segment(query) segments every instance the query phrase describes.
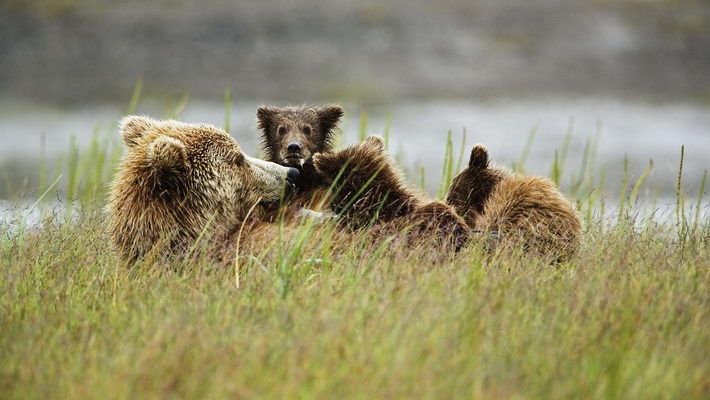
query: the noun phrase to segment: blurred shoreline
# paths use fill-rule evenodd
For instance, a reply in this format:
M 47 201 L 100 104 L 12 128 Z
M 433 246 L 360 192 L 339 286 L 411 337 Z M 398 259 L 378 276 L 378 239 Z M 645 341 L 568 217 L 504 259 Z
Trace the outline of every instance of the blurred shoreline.
M 258 102 L 347 101 L 361 103 L 395 103 L 403 99 L 447 98 L 452 100 L 553 97 L 611 97 L 629 100 L 668 101 L 710 99 L 710 3 L 702 0 L 656 1 L 540 0 L 533 2 L 482 0 L 443 0 L 433 3 L 423 0 L 322 2 L 315 0 L 258 2 L 215 0 L 145 1 L 130 0 L 117 3 L 106 0 L 8 0 L 0 4 L 0 92 L 5 96 L 36 99 L 55 104 L 80 104 L 121 101 L 129 97 L 137 81 L 145 82 L 145 91 L 160 98 L 188 94 L 194 99 L 212 99 L 230 88 L 235 95 Z

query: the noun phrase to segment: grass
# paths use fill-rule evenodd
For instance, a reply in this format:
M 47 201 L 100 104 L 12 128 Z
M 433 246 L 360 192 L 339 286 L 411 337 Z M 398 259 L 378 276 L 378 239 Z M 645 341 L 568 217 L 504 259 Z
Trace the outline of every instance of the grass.
M 148 264 L 124 265 L 110 249 L 101 208 L 117 149 L 98 138 L 84 153 L 72 146 L 65 170 L 73 198 L 65 202 L 71 211 L 44 212 L 40 223 L 24 229 L 22 209 L 15 223 L 0 226 L 0 398 L 348 398 L 709 398 L 710 386 L 710 222 L 703 196 L 705 177 L 694 202 L 686 198 L 681 165 L 676 190 L 678 207 L 664 217 L 643 209 L 639 192 L 645 175 L 635 181 L 626 176 L 615 212 L 604 211 L 603 171 L 595 183 L 593 140 L 579 169 L 572 171 L 564 143 L 552 170 L 558 180 L 571 179 L 574 194 L 587 226 L 582 251 L 574 261 L 556 266 L 521 255 L 487 257 L 477 244 L 446 260 L 431 259 L 426 248 L 390 252 L 386 246 L 367 247 L 367 235 L 348 243 L 335 243 L 326 229 L 305 224 L 293 235 L 276 237 L 271 248 L 258 254 L 240 254 L 240 264 L 232 268 L 219 267 L 198 256 L 168 265 Z M 470 149 L 456 151 L 449 136 L 441 177 L 449 178 Z M 53 191 L 57 177 L 47 177 L 39 193 Z M 517 168 L 524 170 L 525 154 Z

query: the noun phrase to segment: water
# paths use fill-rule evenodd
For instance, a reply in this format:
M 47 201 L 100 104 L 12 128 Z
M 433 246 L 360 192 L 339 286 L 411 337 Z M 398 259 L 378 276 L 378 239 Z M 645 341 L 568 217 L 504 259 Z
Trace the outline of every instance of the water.
M 556 150 L 560 150 L 567 136 L 572 135 L 561 181 L 563 189 L 571 182 L 572 175 L 580 170 L 585 143 L 599 137 L 595 172 L 599 176 L 603 170 L 608 190 L 617 192 L 622 180 L 624 158 L 628 156 L 631 179 L 638 178 L 648 165 L 649 159 L 654 160 L 654 170 L 646 185 L 648 192 L 673 197 L 678 171 L 681 146 L 685 145 L 684 184 L 689 191 L 697 190 L 704 171 L 710 167 L 710 106 L 693 103 L 652 104 L 604 99 L 574 99 L 552 98 L 543 100 L 457 101 L 407 101 L 391 106 L 344 105 L 347 115 L 341 126 L 344 133 L 342 144 L 357 143 L 361 115 L 366 112 L 369 122 L 367 133 L 383 134 L 389 120 L 390 151 L 395 154 L 413 185 L 421 183 L 420 171 L 424 167 L 427 192 L 435 193 L 439 186 L 447 132 L 451 130 L 457 155 L 463 135 L 466 130 L 465 163 L 470 147 L 475 143 L 483 143 L 488 147 L 492 159 L 498 164 L 507 166 L 520 161 L 527 140 L 532 129 L 536 132 L 525 166 L 529 173 L 549 175 Z M 5 101 L 0 103 L 0 166 L 5 180 L 34 179 L 38 174 L 39 159 L 53 160 L 67 153 L 71 136 L 75 136 L 80 147 L 86 145 L 97 130 L 106 137 L 117 134 L 115 124 L 121 118 L 122 106 L 100 105 L 65 109 L 47 108 Z M 231 109 L 231 132 L 248 154 L 258 154 L 255 111 L 257 104 L 236 102 Z M 224 105 L 220 102 L 190 101 L 178 118 L 188 122 L 206 122 L 222 127 L 225 122 Z M 166 113 L 162 106 L 146 104 L 138 107 L 138 113 L 160 117 Z
M 11 202 L 0 199 L 0 235 L 5 235 L 10 238 L 17 233 L 23 226 L 27 227 L 36 226 L 40 224 L 42 217 L 42 213 L 40 209 L 27 202 Z
M 651 180 L 666 189 L 676 181 L 681 146 L 685 145 L 684 175 L 690 183 L 699 181 L 703 171 L 710 166 L 710 113 L 708 107 L 688 104 L 652 105 L 595 99 L 579 100 L 554 100 L 481 103 L 446 103 L 438 102 L 402 105 L 393 109 L 392 136 L 396 144 L 394 148 L 401 148 L 411 161 L 429 167 L 441 166 L 443 147 L 443 137 L 448 129 L 454 132 L 454 139 L 462 137 L 463 129 L 467 131 L 467 150 L 474 142 L 483 143 L 488 147 L 491 156 L 497 163 L 507 165 L 519 161 L 530 132 L 536 130 L 535 136 L 526 165 L 528 172 L 544 175 L 549 175 L 555 150 L 561 148 L 567 135 L 572 134 L 567 164 L 568 173 L 577 169 L 581 164 L 585 142 L 599 136 L 597 156 L 597 169 L 605 168 L 612 182 L 618 181 L 625 155 L 629 156 L 632 175 L 638 176 L 646 167 L 649 159 L 653 159 L 657 167 Z

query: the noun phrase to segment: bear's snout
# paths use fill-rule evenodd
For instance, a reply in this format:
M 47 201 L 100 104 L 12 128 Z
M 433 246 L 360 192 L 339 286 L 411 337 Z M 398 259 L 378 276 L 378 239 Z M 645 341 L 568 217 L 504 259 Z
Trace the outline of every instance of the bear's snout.
M 288 168 L 286 180 L 290 183 L 295 185 L 300 174 L 299 170 L 295 168 Z
M 288 143 L 287 148 L 288 153 L 296 154 L 301 152 L 301 147 L 300 143 L 296 142 L 290 142 L 292 143 Z

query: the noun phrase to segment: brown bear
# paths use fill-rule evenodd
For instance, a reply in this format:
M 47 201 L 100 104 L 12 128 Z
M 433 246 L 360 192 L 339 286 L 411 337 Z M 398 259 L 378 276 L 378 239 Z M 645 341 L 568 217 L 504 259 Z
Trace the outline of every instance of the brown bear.
M 314 168 L 312 158 L 315 153 L 329 153 L 333 151 L 333 132 L 343 115 L 343 109 L 337 105 L 329 105 L 322 107 L 284 107 L 262 106 L 257 109 L 258 128 L 261 132 L 261 139 L 266 160 L 290 167 L 299 169 L 300 173 L 295 196 L 291 199 L 291 203 L 297 207 L 304 207 L 316 209 L 320 208 L 318 203 L 323 200 L 323 185 Z
M 384 150 L 383 140 L 376 136 L 369 136 L 365 142 L 347 148 L 335 153 L 317 153 L 313 158 L 315 169 L 323 178 L 325 183 L 331 185 L 330 208 L 338 215 L 339 223 L 354 230 L 372 227 L 379 234 L 395 235 L 406 231 L 404 236 L 408 244 L 413 245 L 431 240 L 443 249 L 458 251 L 467 243 L 470 229 L 464 220 L 455 213 L 452 207 L 437 201 L 427 201 L 408 187 L 393 162 Z
M 286 191 L 292 190 L 294 181 L 298 178 L 299 170 L 249 157 L 242 152 L 235 139 L 222 130 L 211 125 L 182 123 L 177 121 L 157 121 L 146 117 L 128 116 L 120 122 L 120 131 L 126 147 L 126 152 L 112 183 L 107 208 L 110 234 L 115 245 L 124 259 L 133 261 L 152 252 L 160 254 L 179 254 L 190 248 L 198 238 L 203 237 L 208 240 L 235 232 L 249 215 L 256 219 L 278 206 Z
M 489 166 L 488 150 L 482 145 L 476 144 L 472 150 L 468 166 L 454 178 L 446 198 L 446 203 L 454 207 L 457 213 L 474 229 L 490 233 L 497 232 L 500 236 L 500 242 L 507 246 L 515 246 L 521 244 L 530 251 L 561 261 L 569 259 L 576 253 L 580 245 L 582 230 L 582 221 L 574 207 L 550 180 L 546 178 L 520 175 L 503 169 Z

